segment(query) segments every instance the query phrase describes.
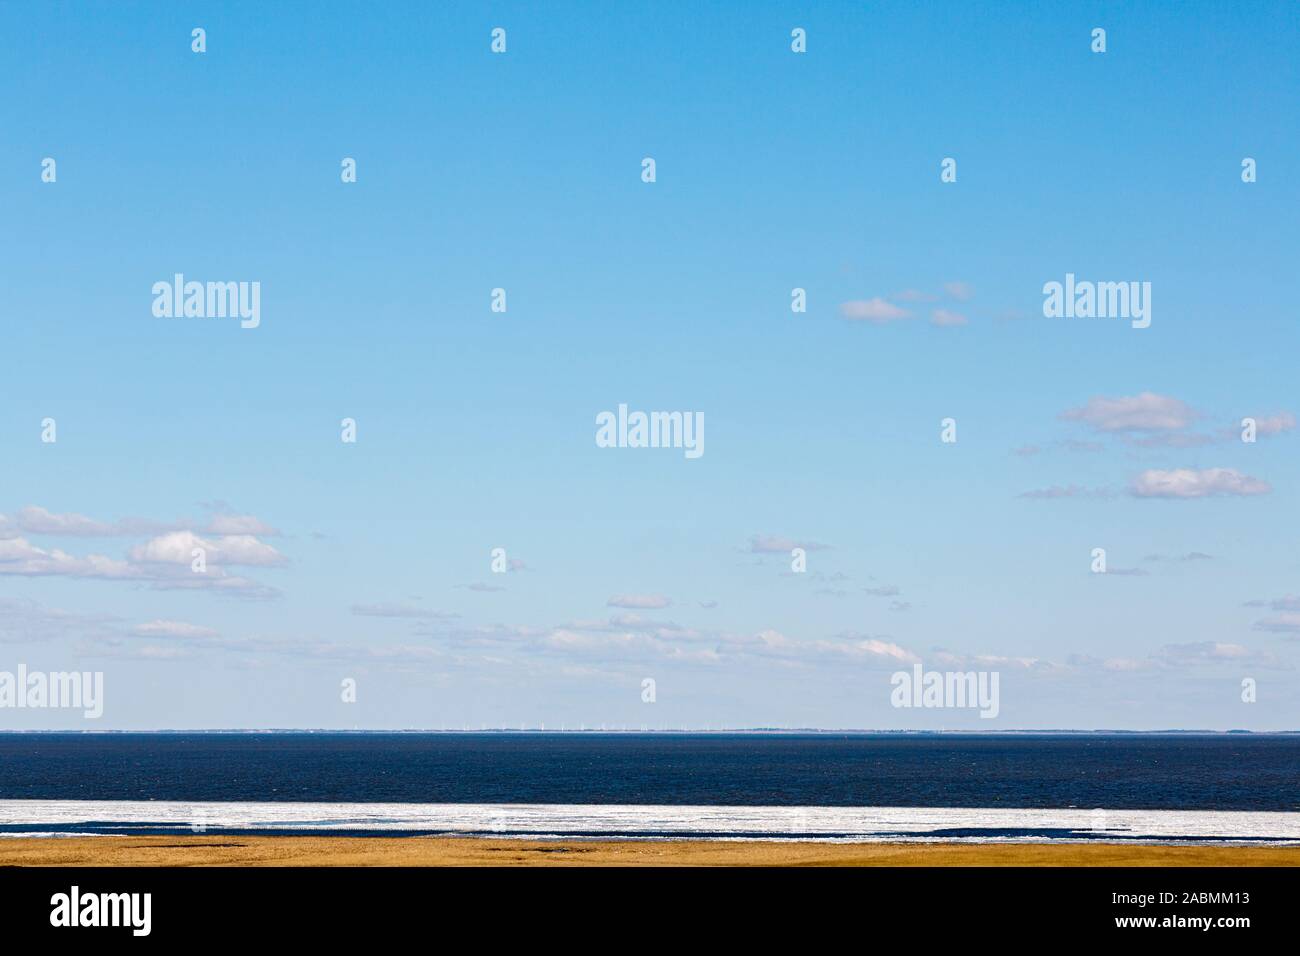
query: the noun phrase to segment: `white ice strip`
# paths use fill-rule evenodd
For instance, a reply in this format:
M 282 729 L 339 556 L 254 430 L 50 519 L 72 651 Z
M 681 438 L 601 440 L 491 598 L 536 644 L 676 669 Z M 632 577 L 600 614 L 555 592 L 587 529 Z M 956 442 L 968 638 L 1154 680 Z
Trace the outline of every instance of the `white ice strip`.
M 968 808 L 601 805 L 219 802 L 0 800 L 0 827 L 27 833 L 95 824 L 160 825 L 181 830 L 230 829 L 289 831 L 301 830 L 372 831 L 395 830 L 450 833 L 570 834 L 774 835 L 863 840 L 954 838 L 940 831 L 976 831 L 962 836 L 968 839 L 1061 839 L 1065 834 L 1005 835 L 1008 830 L 1083 831 L 1087 837 L 1165 840 L 1204 839 L 1300 842 L 1300 812 Z

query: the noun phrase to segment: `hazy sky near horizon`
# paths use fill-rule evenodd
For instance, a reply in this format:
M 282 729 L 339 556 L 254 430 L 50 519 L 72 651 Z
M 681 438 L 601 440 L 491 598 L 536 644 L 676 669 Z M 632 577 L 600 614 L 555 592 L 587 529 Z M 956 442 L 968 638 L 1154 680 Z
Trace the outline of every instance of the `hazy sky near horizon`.
M 680 725 L 893 728 L 1300 728 L 1300 466 L 1297 305 L 1300 7 L 1294 4 L 823 3 L 813 4 L 7 4 L 0 8 L 3 374 L 0 378 L 0 670 L 103 671 L 105 714 L 0 708 L 0 729 Z M 913 667 L 999 673 L 1000 713 L 891 707 L 890 674 Z M 154 316 L 152 286 L 179 273 L 191 280 L 260 282 L 260 322 Z M 596 447 L 596 415 L 630 409 L 703 413 L 704 451 Z M 1081 280 L 1150 283 L 1150 328 L 1119 318 L 1044 318 L 1043 285 Z M 512 569 L 493 573 L 491 549 L 504 548 Z M 1240 440 L 1245 416 L 1260 422 L 1257 442 Z M 491 52 L 492 28 L 507 30 L 506 53 Z M 807 53 L 791 51 L 792 29 L 807 30 Z M 192 28 L 206 29 L 206 53 L 191 52 Z M 343 158 L 356 159 L 357 182 L 340 181 Z M 793 288 L 806 289 L 807 312 L 791 312 Z M 192 548 L 205 549 L 207 573 L 191 571 Z M 492 289 L 506 289 L 507 312 L 491 311 Z

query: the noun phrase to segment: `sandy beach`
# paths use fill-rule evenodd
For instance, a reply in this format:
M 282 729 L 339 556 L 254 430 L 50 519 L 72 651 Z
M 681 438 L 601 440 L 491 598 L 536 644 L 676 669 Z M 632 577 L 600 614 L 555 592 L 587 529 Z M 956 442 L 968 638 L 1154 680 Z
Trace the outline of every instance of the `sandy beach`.
M 1300 866 L 1300 847 L 1135 845 L 1131 844 L 841 844 L 758 841 L 607 841 L 405 837 L 401 838 L 261 836 L 153 836 L 149 837 L 30 838 L 0 839 L 0 866 L 1224 866 Z

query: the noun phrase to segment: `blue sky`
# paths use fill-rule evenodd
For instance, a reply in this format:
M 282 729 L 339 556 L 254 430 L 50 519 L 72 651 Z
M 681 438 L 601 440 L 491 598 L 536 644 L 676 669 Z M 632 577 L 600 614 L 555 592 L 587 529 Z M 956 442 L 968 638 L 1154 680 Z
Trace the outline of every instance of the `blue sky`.
M 669 726 L 1295 728 L 1300 607 L 1295 291 L 1299 11 L 1294 4 L 720 4 L 102 5 L 46 3 L 0 7 L 2 294 L 6 358 L 0 400 L 0 669 L 103 670 L 106 712 L 94 727 Z M 999 671 L 1001 715 L 891 708 L 889 674 L 919 661 L 925 668 Z M 151 287 L 178 272 L 198 281 L 260 281 L 262 323 L 153 317 Z M 595 415 L 618 407 L 703 412 L 706 452 L 595 447 Z M 1043 284 L 1065 277 L 1152 283 L 1152 321 L 1043 318 Z M 0 727 L 86 727 L 78 712 L 0 710 Z M 186 534 L 212 551 L 208 575 L 195 583 Z M 1235 437 L 1244 415 L 1270 423 L 1252 445 Z M 492 574 L 492 547 L 525 566 Z M 807 548 L 808 572 L 791 573 L 790 547 Z M 790 312 L 792 288 L 807 289 L 807 313 Z M 342 158 L 356 158 L 357 183 L 340 182 Z M 357 443 L 340 442 L 342 418 L 357 420 Z M 957 159 L 957 182 L 939 182 L 944 157 Z M 807 53 L 790 51 L 792 28 L 807 30 Z M 945 417 L 957 419 L 957 443 L 939 441 Z M 1258 181 L 1241 182 L 1242 158 L 1257 160 Z M 1090 51 L 1093 27 L 1107 30 L 1107 52 Z M 507 53 L 489 50 L 496 26 L 507 29 Z M 207 30 L 207 52 L 191 52 L 192 28 Z M 357 702 L 340 701 L 342 679 L 357 680 Z M 57 443 L 40 441 L 44 418 L 57 420 Z M 1258 681 L 1258 702 L 1240 700 L 1245 677 Z M 43 158 L 57 160 L 57 182 L 41 182 Z M 488 308 L 496 287 L 507 290 L 508 312 Z M 657 181 L 641 182 L 642 158 L 655 158 Z M 1089 571 L 1099 546 L 1113 574 Z

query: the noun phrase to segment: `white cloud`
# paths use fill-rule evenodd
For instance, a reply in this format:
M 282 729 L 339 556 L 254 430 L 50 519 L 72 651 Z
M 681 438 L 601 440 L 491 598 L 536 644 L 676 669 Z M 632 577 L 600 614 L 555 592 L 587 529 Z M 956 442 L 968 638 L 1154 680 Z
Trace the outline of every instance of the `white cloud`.
M 911 313 L 879 297 L 866 300 L 854 300 L 845 302 L 840 305 L 840 313 L 846 319 L 854 321 L 864 321 L 874 324 L 882 324 L 910 317 Z
M 112 525 L 72 513 L 56 514 L 37 506 L 29 506 L 20 510 L 10 522 L 12 526 L 25 533 L 73 536 L 104 536 L 118 533 Z
M 27 506 L 11 517 L 0 515 L 0 575 L 138 581 L 155 590 L 204 590 L 250 598 L 270 598 L 280 593 L 275 589 L 226 572 L 222 565 L 279 566 L 289 563 L 284 556 L 249 532 L 279 533 L 254 517 L 224 513 L 212 518 L 212 526 L 234 532 L 206 538 L 177 525 L 133 517 L 105 523 L 74 512 L 57 513 L 38 506 Z M 157 535 L 129 550 L 125 560 L 97 554 L 77 556 L 57 548 L 33 544 L 26 535 L 39 535 L 59 537 L 112 537 L 132 535 Z M 196 574 L 190 571 L 194 548 L 203 548 L 208 565 L 206 573 Z
M 968 320 L 965 315 L 949 310 L 940 308 L 932 311 L 931 324 L 940 327 L 953 327 L 968 325 Z
M 57 577 L 137 581 L 146 583 L 155 590 L 209 590 L 250 598 L 266 598 L 278 596 L 277 590 L 242 577 L 231 576 L 218 567 L 210 566 L 205 574 L 191 573 L 188 563 L 184 566 L 160 563 L 148 564 L 114 559 L 95 554 L 80 557 L 69 554 L 59 549 L 43 549 L 22 538 L 0 539 L 0 574 L 24 577 Z
M 1269 435 L 1278 434 L 1292 430 L 1296 427 L 1296 418 L 1291 412 L 1283 412 L 1276 415 L 1256 418 L 1256 435 Z
M 719 659 L 719 653 L 711 648 L 681 646 L 655 636 L 637 631 L 609 630 L 594 631 L 565 628 L 552 629 L 540 643 L 547 650 L 574 653 L 601 658 L 639 658 L 654 657 L 672 660 L 711 663 Z
M 69 554 L 59 549 L 44 549 L 30 543 L 27 539 L 20 537 L 0 540 L 0 574 L 24 576 L 61 576 L 85 578 L 113 578 L 126 579 L 142 577 L 139 571 L 127 562 L 108 558 L 100 555 L 91 555 L 81 558 Z
M 1224 495 L 1235 496 L 1250 496 L 1266 494 L 1272 490 L 1271 484 L 1229 468 L 1211 468 L 1205 469 L 1145 470 L 1133 479 L 1130 485 L 1130 493 L 1138 497 L 1195 498 Z
M 847 634 L 834 639 L 795 640 L 774 629 L 765 629 L 751 636 L 724 638 L 723 647 L 745 655 L 811 663 L 850 660 L 887 665 L 918 662 L 919 658 L 908 650 L 892 642 L 875 637 Z
M 960 281 L 950 281 L 944 283 L 943 287 L 945 292 L 949 297 L 962 301 L 966 301 L 973 297 L 974 293 L 973 287 L 968 283 Z
M 248 534 L 225 535 L 214 538 L 202 538 L 189 531 L 177 531 L 153 539 L 130 550 L 129 557 L 135 562 L 190 565 L 194 559 L 193 551 L 201 548 L 205 553 L 205 560 L 216 565 L 277 566 L 287 563 L 285 558 L 273 547 Z
M 1090 398 L 1084 406 L 1067 410 L 1060 415 L 1063 420 L 1083 422 L 1098 431 L 1105 432 L 1173 430 L 1188 427 L 1198 416 L 1187 404 L 1178 399 L 1149 392 L 1144 392 L 1134 396 L 1110 398 L 1101 396 Z
M 112 522 L 99 521 L 77 513 L 57 513 L 38 506 L 26 506 L 12 516 L 0 515 L 0 537 L 9 537 L 23 534 L 74 537 L 114 537 L 160 533 L 180 526 L 139 518 L 127 518 Z

